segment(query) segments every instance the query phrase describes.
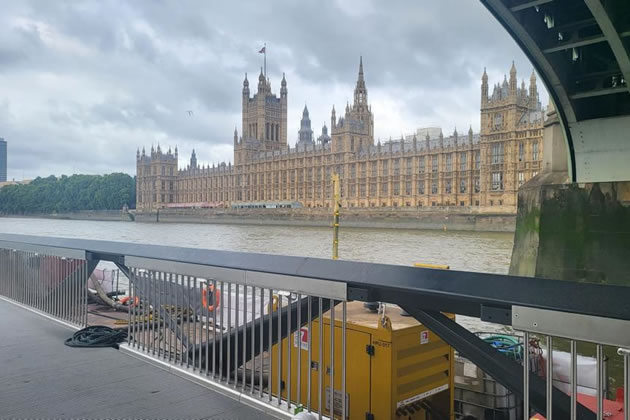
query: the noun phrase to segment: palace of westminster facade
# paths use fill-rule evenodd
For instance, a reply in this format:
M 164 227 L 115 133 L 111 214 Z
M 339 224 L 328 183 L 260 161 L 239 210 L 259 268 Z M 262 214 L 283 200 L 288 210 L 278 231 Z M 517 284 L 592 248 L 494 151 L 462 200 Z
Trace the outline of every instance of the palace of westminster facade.
M 337 173 L 341 178 L 342 207 L 404 207 L 461 206 L 499 207 L 496 211 L 516 211 L 518 187 L 538 173 L 542 158 L 542 139 L 544 112 L 539 102 L 535 76 L 531 75 L 529 88 L 518 86 L 514 64 L 502 84 L 496 84 L 490 96 L 487 74 L 484 69 L 481 87 L 481 132 L 445 135 L 441 132 L 418 130 L 418 134 L 381 144 L 374 141 L 374 118 L 369 105 L 361 60 L 352 104 L 347 105 L 343 114 L 337 117 L 334 105 L 331 112 L 330 135 L 325 124 L 320 135 L 315 141 L 306 105 L 303 113 L 296 147 L 289 147 L 287 140 L 287 84 L 283 74 L 279 98 L 272 93 L 269 81 L 261 71 L 256 93 L 250 97 L 249 81 L 245 75 L 242 92 L 242 136 L 234 132 L 234 163 L 199 166 L 194 149 L 188 166 L 178 169 L 178 151 L 164 151 L 158 146 L 149 153 L 137 151 L 137 208 L 142 212 L 163 208 L 228 207 L 272 207 L 287 205 L 310 207 L 332 207 L 332 174 Z

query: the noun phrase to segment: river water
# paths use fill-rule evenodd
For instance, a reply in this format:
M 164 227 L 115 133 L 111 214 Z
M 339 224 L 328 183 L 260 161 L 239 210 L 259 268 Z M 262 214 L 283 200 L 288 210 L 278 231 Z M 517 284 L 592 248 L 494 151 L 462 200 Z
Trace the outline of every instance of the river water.
M 119 241 L 237 251 L 327 258 L 331 257 L 332 232 L 331 228 L 315 227 L 207 224 L 166 224 L 60 220 L 25 218 L 0 218 L 0 232 L 9 233 Z M 410 265 L 416 262 L 447 265 L 456 270 L 498 273 L 507 273 L 513 244 L 513 234 L 488 232 L 455 232 L 350 228 L 346 229 L 342 226 L 340 233 L 339 254 L 341 259 L 404 265 Z

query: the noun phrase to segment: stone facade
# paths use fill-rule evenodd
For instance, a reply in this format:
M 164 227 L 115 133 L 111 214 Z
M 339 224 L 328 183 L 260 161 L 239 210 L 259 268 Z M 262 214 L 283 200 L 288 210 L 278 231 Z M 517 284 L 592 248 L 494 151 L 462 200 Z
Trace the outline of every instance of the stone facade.
M 137 207 L 141 212 L 162 208 L 211 207 L 300 206 L 310 208 L 332 207 L 332 173 L 338 173 L 342 181 L 342 206 L 349 208 L 453 206 L 493 207 L 500 212 L 515 213 L 518 187 L 537 173 L 542 157 L 543 114 L 538 98 L 535 77 L 531 77 L 529 91 L 523 85 L 518 89 L 514 66 L 502 85 L 496 85 L 492 95 L 488 96 L 488 80 L 485 70 L 482 78 L 481 133 L 475 134 L 471 129 L 463 136 L 455 130 L 451 136 L 425 134 L 424 138 L 413 137 L 374 143 L 374 117 L 371 110 L 361 61 L 352 104 L 348 103 L 343 114 L 337 117 L 334 105 L 331 112 L 330 135 L 325 124 L 319 137 L 314 141 L 308 111 L 305 105 L 295 148 L 287 144 L 287 84 L 283 75 L 279 97 L 272 93 L 269 80 L 260 72 L 257 94 L 251 99 L 246 75 L 243 85 L 243 136 L 234 131 L 234 166 L 230 163 L 208 166 L 198 166 L 194 150 L 189 165 L 179 170 L 177 166 L 177 150 L 164 152 L 159 147 L 146 154 L 145 150 L 137 152 Z

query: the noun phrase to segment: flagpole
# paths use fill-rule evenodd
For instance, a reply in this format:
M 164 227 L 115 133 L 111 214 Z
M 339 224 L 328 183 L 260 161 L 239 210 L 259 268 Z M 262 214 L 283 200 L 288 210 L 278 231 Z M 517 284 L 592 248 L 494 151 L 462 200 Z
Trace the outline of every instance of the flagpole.
M 264 44 L 264 72 L 265 78 L 267 77 L 266 74 L 266 41 Z

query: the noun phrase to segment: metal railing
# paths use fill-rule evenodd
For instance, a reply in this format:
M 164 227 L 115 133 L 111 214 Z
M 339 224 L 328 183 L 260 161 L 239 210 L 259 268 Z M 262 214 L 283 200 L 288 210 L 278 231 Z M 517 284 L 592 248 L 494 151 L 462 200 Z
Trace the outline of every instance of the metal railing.
M 586 417 L 592 412 L 579 404 L 578 345 L 590 344 L 595 347 L 595 412 L 597 420 L 602 420 L 605 414 L 604 401 L 606 396 L 604 391 L 606 379 L 604 361 L 604 346 L 616 348 L 617 354 L 623 358 L 623 379 L 625 418 L 629 419 L 628 404 L 630 397 L 630 378 L 628 372 L 630 364 L 630 331 L 627 321 L 523 307 L 514 307 L 512 311 L 512 325 L 515 329 L 523 332 L 523 340 L 526 353 L 523 361 L 523 413 L 530 413 L 530 389 L 534 386 L 541 387 L 543 381 L 531 374 L 531 358 L 529 342 L 531 337 L 543 338 L 545 345 L 545 374 L 544 382 L 545 396 L 544 401 L 547 420 L 552 419 L 554 414 L 553 400 L 562 399 L 566 406 L 567 400 L 566 395 L 554 387 L 554 343 L 559 339 L 569 345 L 570 353 L 569 390 L 568 389 L 569 414 L 571 419 Z M 538 405 L 544 404 L 539 397 Z M 540 382 L 532 385 L 531 380 Z
M 341 389 L 342 396 L 346 394 L 346 289 L 322 280 L 300 282 L 290 278 L 279 278 L 262 273 L 217 270 L 211 267 L 176 263 L 168 265 L 158 259 L 127 258 L 131 288 L 128 317 L 129 349 L 162 361 L 172 369 L 195 376 L 243 401 L 270 408 L 273 414 L 290 416 L 298 406 L 332 417 L 346 418 L 347 408 L 344 398 L 336 408 L 334 398 L 322 398 L 333 389 Z M 312 321 L 327 315 L 334 326 L 337 311 L 341 317 L 341 341 L 335 340 L 335 328 L 328 327 L 329 339 L 324 338 L 324 322 L 314 332 Z M 326 364 L 317 363 L 316 375 L 302 374 L 302 357 L 308 357 L 307 367 L 315 361 L 326 360 Z M 302 355 L 301 327 L 307 327 L 306 337 L 307 355 Z M 334 355 L 341 346 L 342 360 L 336 362 Z M 308 390 L 303 393 L 303 382 Z
M 45 248 L 37 252 L 26 249 L 0 248 L 0 294 L 13 301 L 31 308 L 75 327 L 83 327 L 87 325 L 87 289 L 88 265 L 86 260 L 69 256 L 60 256 L 53 252 L 46 254 Z M 68 255 L 77 255 L 72 252 Z
M 613 346 L 622 359 L 626 414 L 628 420 L 630 325 L 630 287 L 568 282 L 544 279 L 377 264 L 112 242 L 0 234 L 0 295 L 76 325 L 84 325 L 86 312 L 85 281 L 100 261 L 111 261 L 129 278 L 128 343 L 120 349 L 147 358 L 176 373 L 189 375 L 199 382 L 279 416 L 288 417 L 299 405 L 322 416 L 345 418 L 349 402 L 335 394 L 347 395 L 347 302 L 353 300 L 367 302 L 379 301 L 398 305 L 494 379 L 523 399 L 524 414 L 539 413 L 557 418 L 586 419 L 603 417 L 602 351 Z M 548 358 L 547 378 L 531 373 L 529 356 L 520 364 L 512 361 L 444 313 L 467 315 L 522 331 L 526 344 L 532 336 L 540 337 L 550 355 L 556 342 L 569 339 L 572 372 L 568 394 L 553 386 L 553 357 Z M 582 405 L 577 392 L 577 342 L 595 343 L 597 365 L 597 409 L 592 411 Z M 300 351 L 303 326 L 308 330 L 305 355 Z M 309 374 L 301 370 L 304 356 L 308 358 Z

